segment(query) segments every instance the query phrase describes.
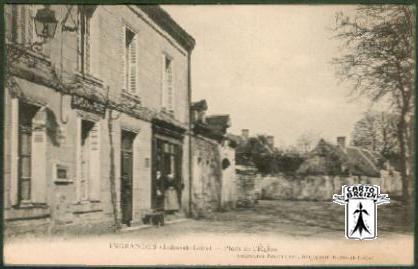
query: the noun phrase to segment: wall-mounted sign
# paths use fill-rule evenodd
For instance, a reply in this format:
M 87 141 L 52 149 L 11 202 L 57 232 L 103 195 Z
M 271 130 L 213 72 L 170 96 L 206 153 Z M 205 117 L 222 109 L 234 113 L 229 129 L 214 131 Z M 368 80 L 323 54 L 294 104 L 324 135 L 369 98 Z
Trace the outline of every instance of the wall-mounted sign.
M 87 98 L 74 95 L 72 97 L 71 103 L 71 107 L 74 108 L 94 113 L 99 114 L 103 116 L 105 115 L 105 111 L 106 109 L 104 104 L 97 102 Z
M 55 183 L 71 183 L 72 181 L 70 177 L 70 170 L 68 165 L 60 163 L 54 163 L 53 168 L 53 179 Z

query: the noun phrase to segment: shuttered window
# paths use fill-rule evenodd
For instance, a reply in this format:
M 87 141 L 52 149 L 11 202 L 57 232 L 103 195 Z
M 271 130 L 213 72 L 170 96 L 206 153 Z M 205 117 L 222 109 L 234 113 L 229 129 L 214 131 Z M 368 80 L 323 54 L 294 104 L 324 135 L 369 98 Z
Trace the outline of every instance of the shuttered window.
M 124 34 L 125 38 L 124 55 L 125 66 L 124 70 L 125 90 L 132 94 L 137 94 L 137 35 L 132 31 L 125 27 Z
M 35 106 L 24 103 L 19 104 L 19 135 L 18 148 L 19 146 L 18 155 L 18 202 L 31 200 L 32 163 L 32 121 L 36 114 L 40 107 Z
M 17 13 L 17 9 L 16 5 L 7 5 L 4 7 L 5 19 L 5 32 L 6 40 L 12 42 L 16 42 L 16 25 Z
M 6 36 L 7 40 L 11 42 L 18 43 L 26 46 L 32 43 L 40 42 L 43 40 L 37 36 L 34 25 L 34 19 L 36 14 L 39 9 L 43 8 L 43 5 L 19 5 L 14 4 L 5 6 Z
M 79 181 L 78 188 L 79 200 L 92 200 L 96 201 L 100 200 L 100 175 L 99 173 L 100 169 L 99 138 L 99 131 L 98 124 L 90 121 L 85 120 L 81 120 L 81 133 L 79 158 L 80 166 Z
M 174 94 L 174 81 L 173 64 L 173 60 L 169 57 L 167 55 L 163 55 L 163 74 L 162 78 L 163 82 L 162 97 L 162 107 L 171 112 L 174 110 L 175 97 Z
M 80 7 L 78 15 L 79 15 L 80 26 L 78 30 L 78 54 L 79 52 L 78 63 L 79 69 L 82 74 L 91 74 L 91 18 L 92 14 L 88 10 L 83 7 Z

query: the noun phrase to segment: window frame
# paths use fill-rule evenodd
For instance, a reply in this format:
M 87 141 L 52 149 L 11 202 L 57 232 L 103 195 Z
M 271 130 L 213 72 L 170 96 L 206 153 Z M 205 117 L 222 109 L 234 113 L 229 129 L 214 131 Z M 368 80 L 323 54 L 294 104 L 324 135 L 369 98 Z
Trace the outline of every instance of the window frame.
M 101 142 L 101 124 L 99 119 L 79 115 L 77 118 L 77 133 L 76 156 L 76 173 L 77 177 L 76 184 L 76 203 L 83 203 L 95 201 L 98 202 L 101 200 L 101 169 L 100 165 L 101 165 L 100 155 L 102 147 Z M 83 167 L 82 163 L 83 145 L 82 146 L 83 138 L 83 121 L 87 124 L 92 124 L 88 131 L 88 136 L 90 136 L 92 130 L 96 130 L 96 144 L 95 154 L 99 157 L 95 158 L 92 157 L 93 152 L 91 148 L 92 138 L 89 137 L 87 152 L 83 153 L 87 155 L 89 166 L 86 172 L 87 175 L 83 177 Z M 84 178 L 85 184 L 84 189 L 82 189 L 82 181 Z M 92 170 L 96 175 L 92 177 Z
M 138 31 L 134 30 L 134 28 L 126 24 L 123 27 L 123 57 L 122 57 L 124 65 L 123 84 L 123 91 L 131 95 L 138 96 Z M 131 63 L 132 65 L 132 53 L 131 49 L 134 45 L 135 58 L 134 63 L 134 87 L 132 87 L 131 82 L 132 68 Z M 129 31 L 133 35 L 130 43 L 128 45 L 127 39 L 127 35 Z
M 77 45 L 78 58 L 77 56 L 78 71 L 83 75 L 93 75 L 92 54 L 92 43 L 94 39 L 92 37 L 92 19 L 93 13 L 90 14 L 90 11 L 79 5 L 78 10 L 78 25 L 77 36 L 78 40 Z
M 38 112 L 40 112 L 42 106 L 35 104 L 17 100 L 18 104 L 17 133 L 17 194 L 17 201 L 16 199 L 18 205 L 31 203 L 33 199 L 32 186 L 33 183 L 34 169 L 32 162 L 33 162 L 33 142 L 34 136 L 33 122 Z M 27 134 L 29 147 L 28 148 L 29 153 L 22 154 L 22 138 L 23 134 Z M 23 172 L 23 159 L 28 159 L 29 169 L 27 172 L 30 176 L 22 176 Z M 22 116 L 30 112 L 28 111 L 33 110 L 31 113 L 30 118 L 26 119 L 31 124 L 24 125 Z M 27 197 L 23 197 L 23 192 L 22 188 L 23 182 L 27 182 L 28 193 Z
M 174 113 L 175 109 L 175 77 L 174 58 L 164 51 L 162 54 L 162 98 L 161 96 L 162 101 L 161 105 L 163 110 L 170 113 Z M 171 78 L 170 83 L 168 83 L 167 68 L 167 61 L 169 61 L 169 64 L 171 72 Z M 170 100 L 170 94 L 171 96 L 171 103 Z

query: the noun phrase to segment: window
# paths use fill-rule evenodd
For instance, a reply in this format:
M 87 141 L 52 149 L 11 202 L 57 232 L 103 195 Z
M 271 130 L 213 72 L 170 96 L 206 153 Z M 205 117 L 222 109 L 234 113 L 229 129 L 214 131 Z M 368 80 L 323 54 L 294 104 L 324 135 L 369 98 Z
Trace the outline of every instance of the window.
M 32 122 L 35 116 L 39 109 L 39 107 L 24 103 L 19 104 L 19 119 L 18 142 L 18 200 L 19 202 L 31 200 L 31 191 L 32 169 L 32 129 Z
M 173 82 L 174 82 L 173 75 L 174 77 L 173 70 L 173 59 L 166 55 L 163 55 L 163 70 L 162 83 L 163 87 L 162 92 L 162 107 L 170 112 L 174 111 L 174 89 Z
M 6 33 L 6 39 L 11 42 L 23 44 L 31 42 L 32 36 L 32 32 L 34 29 L 33 24 L 32 7 L 36 5 L 20 5 L 13 4 L 5 6 Z
M 124 76 L 124 80 L 125 90 L 132 94 L 137 94 L 137 54 L 136 49 L 137 43 L 136 45 L 137 40 L 136 35 L 133 31 L 125 27 L 125 34 L 124 55 L 125 71 Z
M 78 160 L 79 164 L 78 181 L 78 201 L 95 200 L 99 200 L 100 187 L 99 183 L 100 179 L 99 169 L 100 165 L 99 140 L 99 134 L 97 125 L 95 122 L 87 120 L 81 120 L 80 125 L 80 130 L 79 151 L 79 156 Z
M 83 74 L 91 74 L 91 20 L 92 12 L 83 6 L 79 8 L 79 18 L 78 47 L 78 51 L 79 55 L 78 60 L 79 71 Z
M 11 42 L 17 42 L 17 14 L 18 10 L 16 5 L 6 5 L 4 9 L 5 11 L 5 28 L 6 40 L 10 41 Z

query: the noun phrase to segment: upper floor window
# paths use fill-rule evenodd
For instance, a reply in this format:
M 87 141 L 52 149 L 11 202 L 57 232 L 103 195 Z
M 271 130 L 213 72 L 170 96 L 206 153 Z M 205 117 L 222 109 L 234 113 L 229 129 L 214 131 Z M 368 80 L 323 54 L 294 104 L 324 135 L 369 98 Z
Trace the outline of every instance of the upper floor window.
M 92 12 L 88 9 L 83 6 L 79 7 L 79 18 L 78 41 L 78 63 L 79 71 L 83 74 L 91 74 L 91 22 Z
M 163 57 L 163 64 L 162 85 L 162 105 L 163 109 L 165 109 L 171 112 L 174 110 L 174 78 L 173 59 L 170 57 L 164 54 Z
M 34 19 L 36 14 L 39 9 L 43 8 L 43 5 L 32 5 L 13 4 L 5 6 L 6 34 L 6 39 L 10 42 L 26 45 L 37 42 L 41 42 L 43 40 L 37 36 L 34 25 Z
M 124 32 L 125 37 L 124 40 L 124 68 L 125 66 L 124 75 L 124 89 L 133 94 L 137 94 L 137 51 L 136 53 L 137 45 L 137 35 L 132 31 L 129 28 L 125 27 Z

